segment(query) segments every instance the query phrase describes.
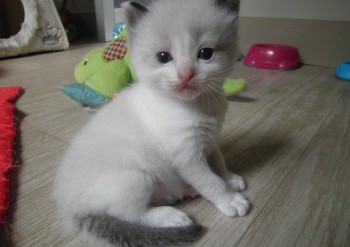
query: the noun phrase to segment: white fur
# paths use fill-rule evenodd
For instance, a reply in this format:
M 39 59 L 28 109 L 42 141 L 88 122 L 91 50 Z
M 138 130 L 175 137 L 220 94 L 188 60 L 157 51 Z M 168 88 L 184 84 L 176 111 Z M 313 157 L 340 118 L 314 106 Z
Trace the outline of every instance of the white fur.
M 160 227 L 181 226 L 192 224 L 192 220 L 184 213 L 174 208 L 165 206 L 185 196 L 189 185 L 214 204 L 227 216 L 245 215 L 249 207 L 249 203 L 239 192 L 245 188 L 243 179 L 226 171 L 224 161 L 217 144 L 226 109 L 226 101 L 221 91 L 222 81 L 231 71 L 234 54 L 235 34 L 235 17 L 224 10 L 215 7 L 212 0 L 173 1 L 163 0 L 155 3 L 147 16 L 142 19 L 132 32 L 132 50 L 133 62 L 140 81 L 122 92 L 117 99 L 100 110 L 75 138 L 58 169 L 55 186 L 55 195 L 62 217 L 70 219 L 77 215 L 92 213 L 106 213 L 131 222 Z M 199 89 L 194 92 L 177 92 L 176 87 L 180 83 L 176 73 L 178 68 L 185 64 L 191 66 L 197 71 L 193 82 Z M 198 50 L 206 47 L 213 47 L 217 49 L 214 57 L 209 61 L 199 61 L 196 57 Z M 167 64 L 161 64 L 156 60 L 155 53 L 165 50 L 171 52 L 175 60 Z

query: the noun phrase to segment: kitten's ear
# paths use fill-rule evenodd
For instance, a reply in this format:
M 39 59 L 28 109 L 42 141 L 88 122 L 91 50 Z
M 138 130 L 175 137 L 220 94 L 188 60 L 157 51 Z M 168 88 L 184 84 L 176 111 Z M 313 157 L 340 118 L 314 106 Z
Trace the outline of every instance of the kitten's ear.
M 148 9 L 144 6 L 138 3 L 134 2 L 123 2 L 121 6 L 123 9 L 127 20 L 127 24 L 129 27 L 133 27 L 142 17 L 144 14 L 148 12 Z
M 215 0 L 215 2 L 218 6 L 223 7 L 228 9 L 232 12 L 238 14 L 240 5 L 240 0 Z

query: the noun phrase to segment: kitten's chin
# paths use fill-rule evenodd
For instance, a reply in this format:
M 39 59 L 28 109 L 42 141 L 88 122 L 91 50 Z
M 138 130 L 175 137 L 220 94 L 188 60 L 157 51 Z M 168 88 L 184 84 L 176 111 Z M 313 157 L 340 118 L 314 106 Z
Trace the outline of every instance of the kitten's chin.
M 179 87 L 173 90 L 173 94 L 178 98 L 182 100 L 189 101 L 193 100 L 200 96 L 202 94 L 202 90 L 200 88 L 192 86 L 187 86 L 185 87 Z

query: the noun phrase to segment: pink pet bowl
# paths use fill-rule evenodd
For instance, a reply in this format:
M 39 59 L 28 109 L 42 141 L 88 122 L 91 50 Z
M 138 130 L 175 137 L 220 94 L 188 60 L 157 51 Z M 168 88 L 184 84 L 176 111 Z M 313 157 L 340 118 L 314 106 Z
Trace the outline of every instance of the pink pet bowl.
M 301 62 L 299 54 L 298 49 L 292 46 L 285 45 L 271 44 L 256 44 L 252 45 L 244 62 L 245 65 L 252 66 L 259 68 L 273 69 L 290 70 L 298 68 Z

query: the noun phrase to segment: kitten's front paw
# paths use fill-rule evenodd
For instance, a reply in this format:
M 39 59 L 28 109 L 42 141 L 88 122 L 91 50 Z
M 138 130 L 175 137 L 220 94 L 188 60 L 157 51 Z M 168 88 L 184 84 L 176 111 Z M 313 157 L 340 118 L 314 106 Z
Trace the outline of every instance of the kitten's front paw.
M 216 205 L 219 210 L 224 214 L 227 216 L 231 217 L 238 216 L 244 216 L 248 212 L 250 205 L 249 201 L 242 195 L 238 193 L 230 193 L 222 199 L 222 201 Z
M 236 174 L 232 173 L 229 173 L 226 180 L 230 187 L 235 191 L 241 192 L 242 191 L 246 188 L 246 185 L 244 179 L 240 176 Z

